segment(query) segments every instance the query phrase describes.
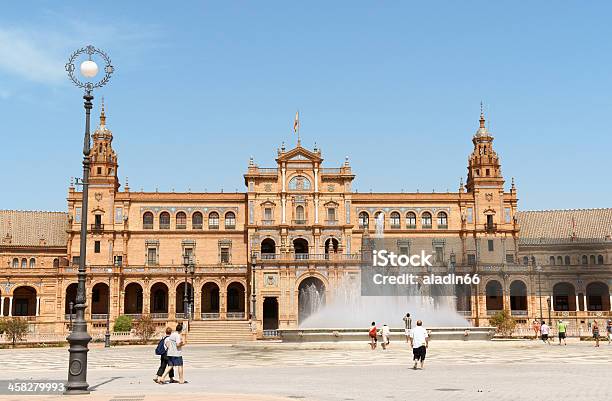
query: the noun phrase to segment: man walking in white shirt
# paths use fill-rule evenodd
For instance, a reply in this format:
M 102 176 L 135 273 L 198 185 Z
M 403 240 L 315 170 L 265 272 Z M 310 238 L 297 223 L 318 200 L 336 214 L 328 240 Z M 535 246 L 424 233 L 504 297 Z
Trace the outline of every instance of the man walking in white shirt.
M 426 350 L 428 346 L 428 334 L 426 329 L 422 325 L 422 320 L 417 320 L 415 328 L 411 330 L 410 337 L 411 343 L 413 350 L 413 356 L 414 364 L 413 369 L 417 369 L 418 361 L 422 370 L 424 367 L 424 362 L 426 354 Z

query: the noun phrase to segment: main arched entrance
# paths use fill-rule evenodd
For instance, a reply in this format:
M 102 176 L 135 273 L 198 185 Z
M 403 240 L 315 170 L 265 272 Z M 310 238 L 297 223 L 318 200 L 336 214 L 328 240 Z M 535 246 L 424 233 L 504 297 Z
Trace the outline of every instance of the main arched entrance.
M 237 282 L 233 282 L 228 285 L 227 290 L 227 319 L 240 319 L 245 317 L 245 288 L 241 283 Z
M 319 278 L 313 277 L 308 277 L 301 282 L 298 288 L 298 323 L 301 323 L 310 316 L 318 311 L 325 303 L 325 285 Z
M 37 293 L 35 289 L 29 286 L 22 286 L 14 290 L 13 295 L 13 307 L 12 316 L 37 316 Z
M 486 307 L 487 311 L 491 312 L 495 312 L 503 310 L 503 293 L 502 286 L 500 282 L 496 280 L 491 280 L 486 285 Z
M 143 290 L 140 284 L 136 283 L 130 283 L 125 287 L 124 304 L 124 313 L 128 315 L 141 315 L 143 311 Z
M 575 298 L 575 290 L 573 285 L 566 282 L 558 283 L 553 287 L 553 311 L 576 311 Z
M 219 288 L 217 284 L 213 282 L 208 282 L 203 285 L 201 293 L 201 319 L 219 319 Z
M 589 284 L 586 288 L 587 306 L 587 311 L 610 311 L 610 298 L 609 289 L 607 285 L 602 282 L 594 282 Z
M 152 316 L 155 318 L 158 317 L 167 317 L 168 311 L 168 298 L 169 290 L 166 284 L 161 282 L 159 282 L 154 284 L 151 288 L 150 293 L 150 314 L 156 314 Z

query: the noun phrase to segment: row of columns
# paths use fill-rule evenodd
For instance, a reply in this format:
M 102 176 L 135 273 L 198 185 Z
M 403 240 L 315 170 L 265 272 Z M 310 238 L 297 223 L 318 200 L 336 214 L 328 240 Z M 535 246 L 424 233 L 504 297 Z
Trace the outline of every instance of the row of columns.
M 13 296 L 7 296 L 9 297 L 1 296 L 0 299 L 0 316 L 4 316 L 4 311 L 5 299 L 8 298 L 9 300 L 8 314 L 7 316 L 11 317 L 13 316 L 12 312 L 13 308 Z M 33 316 L 39 316 L 40 314 L 40 296 L 36 296 L 36 304 L 35 315 Z

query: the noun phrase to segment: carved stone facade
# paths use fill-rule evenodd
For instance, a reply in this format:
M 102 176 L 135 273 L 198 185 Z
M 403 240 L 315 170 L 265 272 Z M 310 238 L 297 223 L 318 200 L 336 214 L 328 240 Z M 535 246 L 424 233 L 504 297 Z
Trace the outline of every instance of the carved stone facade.
M 340 282 L 359 273 L 364 237 L 375 235 L 375 221 L 381 212 L 384 238 L 398 241 L 399 248 L 420 242 L 436 255 L 439 271 L 476 272 L 484 278 L 458 308 L 473 325 L 487 325 L 489 316 L 501 309 L 508 309 L 524 324 L 541 315 L 539 304 L 551 300 L 552 316 L 572 317 L 577 325 L 592 317 L 610 315 L 611 240 L 612 210 L 576 212 L 576 231 L 557 236 L 553 229 L 538 233 L 538 226 L 557 227 L 562 212 L 519 212 L 517 192 L 513 182 L 506 191 L 499 158 L 493 147 L 493 137 L 485 127 L 484 115 L 473 138 L 474 150 L 469 157 L 467 182 L 452 193 L 356 193 L 351 188 L 354 176 L 348 157 L 338 168 L 323 167 L 322 151 L 303 148 L 299 142 L 294 149 L 278 149 L 275 168 L 261 168 L 251 159 L 245 177 L 245 193 L 186 193 L 134 192 L 127 186 L 120 188 L 118 177 L 118 158 L 112 146 L 113 133 L 107 128 L 104 114 L 93 137 L 87 244 L 87 317 L 92 330 L 103 330 L 108 312 L 112 323 L 119 315 L 150 315 L 162 326 L 184 318 L 185 282 L 193 302 L 193 316 L 196 321 L 253 319 L 258 335 L 271 334 L 277 329 L 297 327 L 300 322 L 299 293 L 301 283 L 317 283 L 329 301 Z M 82 194 L 71 185 L 68 191 L 67 213 L 37 217 L 30 212 L 2 211 L 0 222 L 0 245 L 2 314 L 26 316 L 32 323 L 32 330 L 43 332 L 66 332 L 70 318 L 70 304 L 76 297 L 76 268 L 78 264 Z M 14 237 L 30 225 L 46 227 L 18 242 Z M 183 254 L 189 254 L 195 266 L 193 275 L 184 271 Z M 580 226 L 603 226 L 597 233 L 580 232 Z M 498 297 L 488 290 L 493 287 L 501 289 Z

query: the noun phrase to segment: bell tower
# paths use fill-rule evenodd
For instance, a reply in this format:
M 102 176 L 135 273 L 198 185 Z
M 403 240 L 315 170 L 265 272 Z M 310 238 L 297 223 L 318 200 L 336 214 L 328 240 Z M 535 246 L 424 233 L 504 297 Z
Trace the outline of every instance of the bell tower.
M 91 161 L 90 184 L 103 185 L 110 185 L 116 192 L 120 185 L 117 176 L 117 170 L 118 166 L 116 154 L 112 147 L 113 134 L 106 126 L 106 120 L 104 104 L 102 100 L 100 119 L 100 124 L 93 134 L 93 145 L 90 152 Z
M 468 174 L 466 186 L 468 192 L 473 192 L 476 187 L 485 187 L 490 188 L 494 187 L 503 189 L 504 181 L 501 171 L 501 167 L 499 158 L 493 147 L 493 137 L 489 132 L 485 125 L 485 119 L 481 104 L 481 112 L 479 121 L 480 125 L 472 140 L 474 145 L 474 149 L 468 160 Z

